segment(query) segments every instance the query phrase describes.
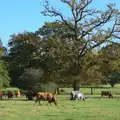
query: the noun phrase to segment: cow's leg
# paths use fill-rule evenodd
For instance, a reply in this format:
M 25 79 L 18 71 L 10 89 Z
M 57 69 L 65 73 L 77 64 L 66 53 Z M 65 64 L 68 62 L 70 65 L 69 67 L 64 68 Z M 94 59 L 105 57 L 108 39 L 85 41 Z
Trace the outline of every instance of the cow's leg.
M 34 106 L 38 101 L 37 97 L 34 103 Z
M 39 104 L 41 107 L 41 103 L 39 99 Z
M 71 97 L 70 100 L 74 100 L 74 96 L 72 92 L 71 91 L 71 95 L 70 93 Z
M 28 99 L 28 96 L 26 94 L 26 99 Z
M 48 102 L 50 105 L 51 107 L 51 101 L 48 101 Z
M 81 96 L 76 96 L 77 101 L 78 100 L 81 100 Z
M 78 98 L 80 99 L 81 102 L 82 97 Z
M 113 100 L 113 95 L 111 97 Z
M 2 95 L 0 98 L 1 99 L 2 99 Z
M 83 101 L 85 101 L 85 97 L 83 97 Z

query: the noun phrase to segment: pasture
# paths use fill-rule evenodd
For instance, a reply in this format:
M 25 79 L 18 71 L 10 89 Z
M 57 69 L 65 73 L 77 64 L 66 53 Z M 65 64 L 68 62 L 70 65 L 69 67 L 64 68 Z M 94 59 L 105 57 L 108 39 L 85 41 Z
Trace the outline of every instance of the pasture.
M 89 98 L 85 101 L 71 101 L 65 96 L 58 95 L 57 98 L 59 101 L 58 107 L 53 104 L 51 106 L 46 102 L 41 101 L 42 105 L 43 106 L 39 106 L 37 103 L 34 107 L 34 101 L 29 101 L 25 100 L 25 97 L 21 97 L 20 99 L 7 100 L 7 99 L 0 100 L 0 120 L 120 120 L 120 113 L 119 115 L 120 107 L 120 100 L 119 98 L 111 99 L 106 98 L 98 99 L 99 98 L 95 99 Z
M 93 95 L 99 95 L 97 96 L 101 95 L 101 91 L 110 91 L 114 94 L 112 95 L 120 95 L 120 84 L 116 84 L 113 88 L 109 85 L 101 85 L 94 87 L 93 88 Z M 89 87 L 81 87 L 80 90 L 82 92 L 86 95 L 91 95 L 91 88 Z M 60 88 L 60 91 L 62 89 L 63 90 L 67 93 L 70 93 L 72 90 L 72 88 Z M 64 93 L 63 92 L 63 94 L 64 94 Z

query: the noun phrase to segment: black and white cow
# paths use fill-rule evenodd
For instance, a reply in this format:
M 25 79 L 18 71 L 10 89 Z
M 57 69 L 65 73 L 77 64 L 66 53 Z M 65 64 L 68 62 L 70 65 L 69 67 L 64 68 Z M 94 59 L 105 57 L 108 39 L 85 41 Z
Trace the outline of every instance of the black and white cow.
M 84 94 L 79 91 L 72 91 L 70 95 L 71 95 L 70 101 L 71 100 L 81 100 L 81 98 L 84 102 L 85 101 L 85 97 Z

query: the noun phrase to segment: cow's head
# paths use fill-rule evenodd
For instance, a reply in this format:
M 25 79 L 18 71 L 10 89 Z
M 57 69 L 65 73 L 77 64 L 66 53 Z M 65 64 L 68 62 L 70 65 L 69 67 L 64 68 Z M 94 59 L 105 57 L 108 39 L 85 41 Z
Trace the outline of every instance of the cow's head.
M 54 104 L 55 102 L 55 105 L 58 105 L 58 100 L 55 100 Z

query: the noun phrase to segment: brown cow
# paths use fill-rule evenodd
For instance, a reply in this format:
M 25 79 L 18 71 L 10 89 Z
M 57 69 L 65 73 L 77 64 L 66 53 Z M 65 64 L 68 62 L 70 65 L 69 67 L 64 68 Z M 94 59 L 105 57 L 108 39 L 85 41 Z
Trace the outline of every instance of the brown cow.
M 109 91 L 101 91 L 101 97 L 105 96 L 109 96 L 108 97 L 113 99 L 113 96 L 111 92 Z
M 12 91 L 8 91 L 7 96 L 8 96 L 8 100 L 9 99 L 13 98 L 14 94 Z
M 50 102 L 50 106 L 53 101 L 56 106 L 58 103 L 58 101 L 56 99 L 54 94 L 46 92 L 38 92 L 36 96 L 36 98 L 35 103 L 39 102 L 39 105 L 41 105 L 40 101 L 44 100 L 42 101 L 48 101 L 49 104 Z
M 20 97 L 20 91 L 18 89 L 18 91 L 13 94 L 18 98 Z

